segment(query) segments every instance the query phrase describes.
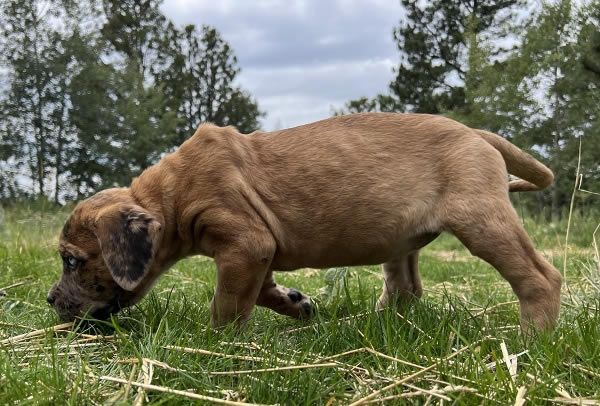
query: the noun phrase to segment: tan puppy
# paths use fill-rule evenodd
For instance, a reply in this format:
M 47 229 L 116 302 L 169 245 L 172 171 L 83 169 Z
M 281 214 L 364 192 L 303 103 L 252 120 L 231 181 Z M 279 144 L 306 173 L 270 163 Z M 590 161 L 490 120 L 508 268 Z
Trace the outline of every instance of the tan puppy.
M 383 263 L 385 282 L 378 306 L 386 306 L 392 298 L 408 299 L 423 294 L 418 271 L 418 251 L 444 231 L 454 234 L 474 254 L 492 264 L 511 285 L 520 302 L 523 329 L 552 327 L 559 314 L 561 275 L 534 248 L 510 202 L 508 192 L 514 190 L 538 190 L 552 183 L 552 173 L 536 160 L 495 134 L 471 129 L 449 119 L 430 115 L 370 113 L 336 117 L 290 129 L 268 133 L 239 134 L 233 127 L 221 128 L 205 123 L 181 147 L 133 180 L 130 188 L 105 190 L 79 203 L 67 221 L 61 234 L 59 251 L 65 262 L 62 276 L 47 296 L 62 319 L 70 320 L 87 312 L 99 319 L 138 302 L 164 271 L 181 258 L 198 254 L 214 257 L 218 269 L 217 284 L 211 308 L 213 327 L 235 321 L 246 322 L 255 303 L 293 317 L 307 317 L 313 313 L 311 300 L 297 291 L 274 284 L 272 270 L 286 271 L 306 267 L 319 268 Z M 524 179 L 508 183 L 508 172 Z

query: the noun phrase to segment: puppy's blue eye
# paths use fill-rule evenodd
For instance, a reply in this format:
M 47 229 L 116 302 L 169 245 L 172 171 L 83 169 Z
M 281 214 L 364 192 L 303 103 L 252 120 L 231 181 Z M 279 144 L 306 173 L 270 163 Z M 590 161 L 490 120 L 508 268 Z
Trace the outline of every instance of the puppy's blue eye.
M 75 258 L 71 256 L 70 256 L 66 258 L 67 264 L 68 262 L 69 267 L 74 268 L 77 266 L 78 262 L 79 261 Z

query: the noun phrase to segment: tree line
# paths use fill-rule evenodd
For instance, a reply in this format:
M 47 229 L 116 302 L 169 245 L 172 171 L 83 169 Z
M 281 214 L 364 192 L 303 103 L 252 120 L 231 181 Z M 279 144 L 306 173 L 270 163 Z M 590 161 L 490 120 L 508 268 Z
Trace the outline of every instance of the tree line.
M 257 130 L 262 112 L 250 94 L 234 83 L 240 70 L 233 50 L 213 27 L 189 25 L 179 28 L 160 11 L 161 0 L 4 0 L 0 6 L 0 76 L 0 198 L 42 197 L 53 201 L 79 199 L 108 186 L 127 185 L 131 178 L 192 135 L 200 122 L 210 121 L 220 125 L 233 125 L 243 132 Z M 521 0 L 399 0 L 405 15 L 392 32 L 401 58 L 387 90 L 372 98 L 364 97 L 352 100 L 334 114 L 379 111 L 443 114 L 473 127 L 494 131 L 540 158 L 554 171 L 557 180 L 547 192 L 522 196 L 532 210 L 549 206 L 555 216 L 570 202 L 578 164 L 581 175 L 579 188 L 600 193 L 600 17 L 600 0 L 577 1 L 551 0 L 544 2 Z M 597 202 L 592 193 L 579 193 L 582 208 Z
M 516 0 L 478 0 L 432 1 L 400 0 L 407 17 L 392 31 L 402 59 L 387 90 L 373 98 L 364 97 L 349 101 L 335 115 L 365 111 L 399 111 L 447 115 L 471 127 L 486 129 L 499 134 L 535 155 L 552 169 L 555 175 L 555 182 L 546 192 L 521 196 L 532 211 L 550 206 L 552 215 L 557 216 L 568 206 L 573 192 L 578 164 L 581 177 L 577 188 L 600 193 L 600 1 L 549 0 L 541 3 Z M 584 208 L 598 203 L 598 196 L 584 191 L 578 193 L 579 207 Z
M 131 178 L 192 135 L 201 122 L 210 121 L 219 125 L 233 125 L 243 132 L 257 130 L 262 112 L 250 94 L 234 83 L 240 70 L 232 48 L 213 27 L 189 25 L 179 28 L 160 11 L 161 0 L 4 0 L 0 6 L 0 54 L 2 82 L 0 101 L 0 198 L 36 197 L 55 201 L 79 199 L 105 187 L 127 185 Z

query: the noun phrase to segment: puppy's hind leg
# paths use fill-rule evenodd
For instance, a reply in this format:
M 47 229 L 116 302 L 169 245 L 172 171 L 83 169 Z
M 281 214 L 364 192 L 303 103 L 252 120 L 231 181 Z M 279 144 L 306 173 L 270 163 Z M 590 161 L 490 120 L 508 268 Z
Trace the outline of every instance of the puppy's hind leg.
M 529 237 L 522 226 L 518 217 L 507 196 L 498 196 L 492 198 L 468 201 L 469 205 L 460 206 L 448 211 L 450 218 L 447 228 L 468 248 L 470 252 L 493 265 L 509 283 L 519 300 L 521 313 L 521 328 L 524 333 L 530 332 L 532 327 L 543 330 L 553 327 L 558 317 L 560 304 L 560 292 L 562 280 L 560 273 L 536 251 Z
M 384 277 L 383 291 L 377 302 L 377 309 L 381 309 L 389 305 L 393 300 L 397 300 L 399 305 L 404 305 L 414 299 L 422 296 L 423 291 L 418 269 L 418 250 L 409 253 L 383 264 L 382 269 Z
M 269 308 L 278 313 L 296 318 L 303 319 L 311 318 L 315 313 L 315 308 L 311 298 L 295 289 L 289 288 L 276 284 L 271 271 L 269 271 L 265 279 L 257 300 L 257 305 Z

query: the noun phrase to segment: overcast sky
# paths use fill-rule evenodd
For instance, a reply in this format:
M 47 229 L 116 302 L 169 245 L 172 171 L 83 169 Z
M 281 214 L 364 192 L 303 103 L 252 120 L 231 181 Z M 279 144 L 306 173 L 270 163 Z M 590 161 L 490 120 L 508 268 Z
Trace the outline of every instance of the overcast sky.
M 393 76 L 392 68 L 398 64 L 399 55 L 392 37 L 393 26 L 397 25 L 402 15 L 399 0 L 165 0 L 162 7 L 164 13 L 178 25 L 193 24 L 214 26 L 233 47 L 240 67 L 239 83 L 257 99 L 261 109 L 267 113 L 263 121 L 263 130 L 290 127 L 329 117 L 333 108 L 341 108 L 346 101 L 363 96 L 372 96 L 385 90 Z

